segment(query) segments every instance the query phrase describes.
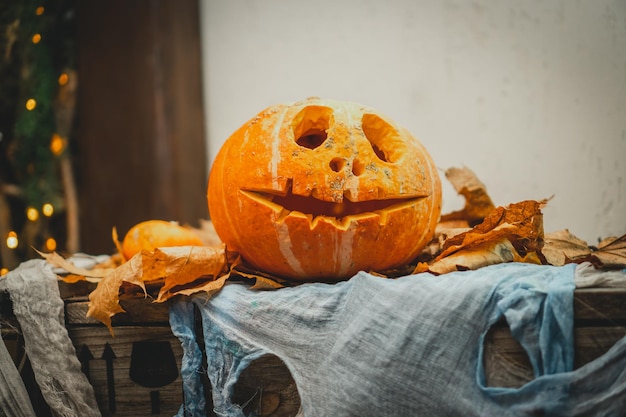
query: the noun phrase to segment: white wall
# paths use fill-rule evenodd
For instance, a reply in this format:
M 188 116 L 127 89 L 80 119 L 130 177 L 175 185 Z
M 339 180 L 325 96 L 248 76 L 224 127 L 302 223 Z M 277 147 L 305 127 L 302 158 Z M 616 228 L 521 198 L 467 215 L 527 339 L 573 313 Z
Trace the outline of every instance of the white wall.
M 544 210 L 544 223 L 546 232 L 566 229 L 593 244 L 599 237 L 626 234 L 626 0 L 536 1 L 500 0 L 464 1 L 410 0 L 201 0 L 201 13 L 209 162 L 227 137 L 243 123 L 269 105 L 316 96 L 354 101 L 376 108 L 410 130 L 427 147 L 441 171 L 444 185 L 444 213 L 463 207 L 463 202 L 445 179 L 442 171 L 451 166 L 470 166 L 483 181 L 496 205 L 555 196 Z

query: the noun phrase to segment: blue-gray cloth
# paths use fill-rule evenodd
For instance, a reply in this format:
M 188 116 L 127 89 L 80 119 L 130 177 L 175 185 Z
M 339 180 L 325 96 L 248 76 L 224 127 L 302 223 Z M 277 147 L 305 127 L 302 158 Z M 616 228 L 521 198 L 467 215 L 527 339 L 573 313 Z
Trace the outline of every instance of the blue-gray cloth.
M 304 416 L 318 417 L 445 416 L 626 416 L 626 337 L 604 355 L 573 372 L 573 317 L 574 265 L 558 267 L 511 263 L 435 276 L 426 273 L 387 280 L 361 272 L 346 282 L 334 284 L 313 283 L 272 291 L 255 291 L 240 283 L 230 283 L 212 297 L 194 296 L 175 303 L 170 310 L 170 324 L 184 347 L 182 370 L 185 399 L 178 416 L 205 416 L 205 403 L 199 377 L 202 358 L 195 339 L 193 305 L 201 311 L 208 365 L 207 371 L 212 385 L 214 409 L 218 416 L 244 417 L 240 406 L 231 402 L 234 385 L 242 371 L 254 360 L 266 354 L 274 354 L 284 361 L 297 384 Z M 537 378 L 519 388 L 486 388 L 482 358 L 484 338 L 490 327 L 502 317 L 506 318 L 514 336 L 527 351 Z

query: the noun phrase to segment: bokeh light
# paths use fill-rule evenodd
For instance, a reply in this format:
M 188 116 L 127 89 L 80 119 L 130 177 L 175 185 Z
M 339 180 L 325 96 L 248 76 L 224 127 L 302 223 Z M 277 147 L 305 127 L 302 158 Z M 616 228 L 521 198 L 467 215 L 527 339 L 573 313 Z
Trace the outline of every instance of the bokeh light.
M 26 213 L 28 220 L 35 222 L 39 217 L 39 212 L 36 208 L 32 207 L 28 207 L 26 211 Z
M 42 212 L 45 216 L 49 217 L 53 215 L 54 211 L 54 209 L 53 205 L 49 203 L 45 203 L 42 207 Z
M 66 146 L 66 141 L 64 138 L 57 134 L 53 134 L 52 139 L 51 137 L 50 148 L 51 152 L 56 156 L 59 156 L 64 150 Z
M 13 231 L 10 231 L 7 236 L 6 240 L 6 244 L 9 249 L 13 249 L 17 248 L 19 243 L 17 235 L 17 233 Z
M 45 246 L 48 251 L 53 251 L 56 249 L 57 245 L 57 243 L 55 239 L 51 237 L 47 239 L 45 243 Z
M 63 73 L 59 76 L 58 80 L 58 84 L 62 86 L 64 86 L 69 81 L 69 77 L 67 73 Z

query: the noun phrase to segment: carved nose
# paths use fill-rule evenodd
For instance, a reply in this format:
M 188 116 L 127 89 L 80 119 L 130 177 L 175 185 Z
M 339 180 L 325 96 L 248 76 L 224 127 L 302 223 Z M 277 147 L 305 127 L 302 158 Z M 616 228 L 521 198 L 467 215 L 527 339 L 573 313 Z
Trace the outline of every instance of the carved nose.
M 344 158 L 336 157 L 337 158 L 333 158 L 330 162 L 329 165 L 332 171 L 336 172 L 340 172 L 344 168 L 346 164 L 346 160 Z
M 332 171 L 339 172 L 343 170 L 348 165 L 350 165 L 352 174 L 356 176 L 360 176 L 364 172 L 365 168 L 364 164 L 358 159 L 353 159 L 352 161 L 348 161 L 344 158 L 339 157 L 335 157 L 330 161 L 329 165 Z

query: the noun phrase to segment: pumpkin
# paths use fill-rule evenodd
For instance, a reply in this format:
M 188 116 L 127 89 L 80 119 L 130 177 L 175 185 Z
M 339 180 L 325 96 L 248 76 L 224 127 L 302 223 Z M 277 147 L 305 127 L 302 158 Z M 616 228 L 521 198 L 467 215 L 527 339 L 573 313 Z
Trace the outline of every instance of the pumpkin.
M 207 197 L 210 216 L 216 231 L 229 250 L 238 252 L 246 263 L 260 270 L 286 278 L 307 281 L 335 281 L 348 278 L 360 270 L 383 271 L 405 265 L 415 258 L 431 239 L 441 211 L 441 183 L 434 164 L 425 147 L 406 130 L 373 109 L 356 103 L 313 98 L 294 103 L 271 106 L 243 125 L 227 139 L 216 156 L 210 172 Z
M 203 242 L 195 232 L 188 228 L 182 226 L 175 222 L 160 220 L 148 220 L 136 224 L 128 230 L 121 244 L 121 251 L 125 259 L 129 259 L 142 250 L 147 250 L 151 251 L 157 248 L 179 246 L 202 246 Z

